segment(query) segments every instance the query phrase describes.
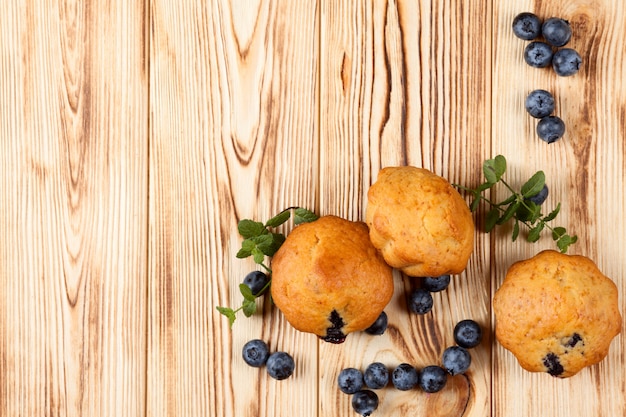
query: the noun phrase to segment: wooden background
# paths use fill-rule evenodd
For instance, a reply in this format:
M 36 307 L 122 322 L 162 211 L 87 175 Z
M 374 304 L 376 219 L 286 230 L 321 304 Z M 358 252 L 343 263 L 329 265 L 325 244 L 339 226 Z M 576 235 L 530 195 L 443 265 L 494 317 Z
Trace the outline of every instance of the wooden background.
M 278 311 L 265 304 L 251 319 L 239 318 L 231 331 L 214 307 L 240 303 L 237 285 L 254 264 L 234 257 L 241 242 L 235 226 L 242 217 L 264 220 L 292 204 L 356 220 L 364 217 L 367 190 L 382 166 L 410 164 L 429 168 L 453 182 L 473 186 L 481 181 L 481 161 L 501 153 L 509 160 L 508 182 L 518 185 L 538 169 L 545 170 L 551 192 L 545 209 L 564 205 L 558 221 L 580 237 L 570 252 L 590 256 L 619 286 L 622 313 L 626 291 L 624 196 L 626 173 L 626 7 L 621 0 L 490 1 L 248 0 L 94 0 L 4 0 L 0 23 L 0 416 L 352 416 L 350 397 L 339 392 L 334 380 L 342 367 L 364 367 L 375 359 L 393 367 L 404 361 L 420 367 L 437 362 L 444 348 L 452 342 L 452 327 L 459 319 L 474 318 L 488 330 L 483 344 L 472 351 L 473 363 L 468 375 L 453 377 L 441 394 L 381 390 L 380 416 L 626 416 L 625 337 L 617 336 L 605 361 L 566 381 L 527 372 L 494 340 L 490 299 L 510 264 L 554 245 L 548 236 L 537 244 L 510 241 L 506 227 L 491 236 L 478 232 L 469 268 L 436 296 L 433 312 L 425 317 L 409 316 L 404 297 L 412 282 L 396 273 L 396 294 L 387 309 L 391 327 L 383 336 L 351 335 L 344 345 L 331 345 L 291 329 Z M 511 19 L 521 11 L 568 18 L 574 29 L 571 45 L 580 51 L 585 63 L 577 76 L 565 78 L 526 66 L 521 56 L 525 43 L 511 35 Z M 522 104 L 526 93 L 535 88 L 551 89 L 568 130 L 562 141 L 549 145 L 538 140 Z M 264 371 L 246 366 L 240 356 L 241 346 L 253 337 L 294 355 L 297 365 L 292 379 L 274 382 Z

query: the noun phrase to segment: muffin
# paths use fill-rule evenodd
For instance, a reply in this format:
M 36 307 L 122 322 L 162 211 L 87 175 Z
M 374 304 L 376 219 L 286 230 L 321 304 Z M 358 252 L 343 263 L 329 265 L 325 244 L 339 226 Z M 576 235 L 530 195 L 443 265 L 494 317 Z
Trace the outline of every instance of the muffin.
M 342 343 L 348 333 L 364 330 L 374 323 L 390 300 L 393 294 L 392 268 L 387 264 L 370 241 L 368 229 L 365 223 L 351 221 L 334 216 L 324 216 L 313 222 L 302 224 L 293 229 L 272 259 L 272 276 L 271 293 L 273 301 L 291 325 L 298 330 L 315 334 L 326 341 L 334 343 Z
M 377 181 L 368 190 L 368 205 L 366 211 L 366 222 L 370 230 L 370 237 L 374 246 L 380 250 L 386 262 L 410 276 L 421 277 L 429 276 L 435 277 L 447 274 L 456 274 L 463 271 L 473 250 L 474 223 L 469 209 L 465 201 L 447 180 L 425 169 L 408 166 L 383 168 L 379 173 Z
M 584 256 L 563 254 L 552 250 L 546 250 L 529 259 L 512 264 L 501 286 L 496 292 L 493 301 L 493 307 L 496 320 L 496 337 L 503 347 L 512 352 L 522 367 L 530 372 L 546 372 L 553 376 L 563 378 L 572 376 L 585 367 L 598 363 L 607 355 L 611 341 L 620 332 L 622 319 L 618 307 L 618 292 L 615 284 L 600 272 L 594 262 Z

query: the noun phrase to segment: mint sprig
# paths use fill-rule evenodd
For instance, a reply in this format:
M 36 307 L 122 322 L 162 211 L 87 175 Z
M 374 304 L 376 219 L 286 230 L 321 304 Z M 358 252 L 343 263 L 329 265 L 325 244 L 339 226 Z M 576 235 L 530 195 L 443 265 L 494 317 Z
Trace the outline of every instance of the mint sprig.
M 541 192 L 545 184 L 545 175 L 544 171 L 538 171 L 534 174 L 522 186 L 519 192 L 509 185 L 503 178 L 507 168 L 507 163 L 505 157 L 499 154 L 495 158 L 486 160 L 483 164 L 483 171 L 486 181 L 474 189 L 458 185 L 457 187 L 473 195 L 473 200 L 470 204 L 471 211 L 475 212 L 478 208 L 481 201 L 487 203 L 490 208 L 487 212 L 485 219 L 485 233 L 491 232 L 497 225 L 501 225 L 513 220 L 512 241 L 516 241 L 519 236 L 521 224 L 528 228 L 527 242 L 535 242 L 539 240 L 544 229 L 549 230 L 553 239 L 561 252 L 566 253 L 570 245 L 577 242 L 577 235 L 569 235 L 564 227 L 553 227 L 548 223 L 555 219 L 559 213 L 561 208 L 560 202 L 549 214 L 543 216 L 540 206 L 529 199 Z M 499 202 L 495 202 L 484 196 L 484 192 L 491 189 L 498 183 L 502 184 L 509 193 L 506 198 Z
M 218 312 L 227 317 L 231 328 L 235 321 L 237 312 L 242 311 L 247 318 L 255 313 L 257 308 L 256 299 L 267 292 L 271 284 L 271 269 L 265 264 L 265 258 L 273 256 L 283 244 L 286 238 L 284 234 L 271 231 L 290 220 L 292 210 L 294 217 L 294 225 L 310 222 L 317 220 L 318 216 L 310 210 L 299 207 L 289 207 L 264 223 L 247 219 L 241 220 L 238 224 L 239 234 L 244 238 L 236 257 L 242 259 L 252 256 L 255 263 L 265 269 L 269 279 L 264 288 L 257 294 L 253 294 L 248 285 L 241 283 L 238 287 L 243 298 L 242 303 L 236 310 L 229 307 L 217 306 Z

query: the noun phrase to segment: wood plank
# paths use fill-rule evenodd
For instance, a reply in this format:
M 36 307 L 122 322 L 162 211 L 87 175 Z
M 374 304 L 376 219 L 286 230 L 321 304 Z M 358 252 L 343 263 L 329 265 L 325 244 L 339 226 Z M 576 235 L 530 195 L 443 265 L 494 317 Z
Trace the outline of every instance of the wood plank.
M 482 162 L 490 151 L 490 7 L 475 1 L 469 6 L 454 2 L 375 1 L 328 1 L 322 3 L 321 38 L 321 143 L 320 196 L 321 212 L 340 215 L 355 220 L 363 220 L 369 185 L 374 181 L 380 168 L 393 165 L 414 165 L 430 169 L 456 183 L 473 184 L 479 182 Z M 395 274 L 396 292 L 387 309 L 391 326 L 384 336 L 374 337 L 363 334 L 351 334 L 343 346 L 321 345 L 320 414 L 326 416 L 353 415 L 349 397 L 339 391 L 335 381 L 341 369 L 347 367 L 365 368 L 370 362 L 381 361 L 392 369 L 404 361 L 420 367 L 439 363 L 443 349 L 453 343 L 452 330 L 455 323 L 464 318 L 472 318 L 480 322 L 486 330 L 490 329 L 490 246 L 488 237 L 477 234 L 476 249 L 466 272 L 454 277 L 451 286 L 443 293 L 436 294 L 433 312 L 421 317 L 408 314 L 405 297 L 417 280 Z M 379 415 L 445 415 L 484 416 L 490 413 L 490 340 L 487 332 L 484 343 L 472 353 L 474 363 L 468 375 L 453 378 L 441 393 L 430 395 L 420 392 L 402 392 L 389 388 L 378 392 L 380 402 Z
M 626 128 L 626 73 L 623 65 L 626 60 L 625 34 L 626 10 L 622 1 L 572 1 L 546 2 L 496 2 L 494 7 L 493 152 L 505 155 L 509 161 L 509 181 L 519 186 L 537 170 L 545 170 L 550 194 L 545 204 L 547 213 L 561 201 L 562 210 L 554 225 L 563 225 L 579 236 L 579 242 L 572 246 L 568 253 L 585 255 L 594 260 L 602 271 L 617 283 L 620 294 L 620 310 L 625 312 L 624 243 L 617 236 L 623 236 L 625 225 L 615 216 L 624 206 L 625 168 L 624 164 Z M 613 341 L 607 360 L 567 380 L 556 380 L 545 374 L 531 374 L 521 369 L 513 356 L 498 344 L 494 344 L 493 395 L 494 415 L 501 416 L 545 415 L 548 409 L 553 415 L 584 416 L 614 416 L 626 414 L 625 398 L 622 391 L 625 384 L 624 363 L 624 338 L 620 336 Z M 526 44 L 513 36 L 510 26 L 515 14 L 529 10 L 543 18 L 558 16 L 571 21 L 573 36 L 569 46 L 579 51 L 584 61 L 581 71 L 572 77 L 557 77 L 551 69 L 533 69 L 523 62 L 523 50 Z M 557 102 L 555 111 L 566 123 L 566 135 L 559 141 L 548 145 L 537 138 L 535 131 L 536 122 L 527 115 L 523 106 L 525 95 L 537 87 L 552 91 Z M 496 241 L 495 253 L 498 260 L 494 265 L 494 290 L 499 285 L 512 262 L 532 256 L 542 249 L 556 248 L 549 237 L 535 244 L 511 243 L 509 239 L 500 236 Z
M 318 198 L 317 92 L 318 14 L 316 2 L 264 1 L 197 1 L 178 4 L 157 0 L 150 2 L 151 18 L 150 252 L 150 312 L 148 362 L 148 415 L 246 416 L 317 415 L 317 351 L 314 337 L 296 333 L 267 303 L 249 320 L 240 314 L 231 331 L 227 319 L 216 312 L 216 306 L 239 306 L 242 298 L 237 287 L 254 263 L 234 257 L 242 243 L 237 231 L 237 222 L 245 217 L 264 221 L 293 204 L 316 209 Z M 265 339 L 273 351 L 285 350 L 294 356 L 297 366 L 294 376 L 286 381 L 274 381 L 263 370 L 246 366 L 241 357 L 242 344 L 253 338 Z
M 143 2 L 133 1 L 82 2 L 76 1 L 13 1 L 3 2 L 0 18 L 0 46 L 2 50 L 0 130 L 0 225 L 3 234 L 0 247 L 0 416 L 30 415 L 144 415 L 145 400 L 147 201 L 147 70 Z

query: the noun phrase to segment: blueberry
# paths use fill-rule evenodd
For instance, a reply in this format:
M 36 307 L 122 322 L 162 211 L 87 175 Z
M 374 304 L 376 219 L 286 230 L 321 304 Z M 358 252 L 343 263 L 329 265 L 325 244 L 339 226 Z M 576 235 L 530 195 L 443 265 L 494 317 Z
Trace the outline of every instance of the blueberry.
M 434 393 L 439 391 L 443 389 L 446 384 L 447 380 L 447 375 L 446 370 L 438 366 L 428 366 L 423 369 L 420 374 L 419 383 L 420 388 L 424 391 L 428 393 Z
M 565 131 L 565 125 L 563 121 L 559 117 L 555 116 L 548 116 L 541 119 L 538 123 L 536 129 L 537 134 L 540 138 L 548 143 L 552 143 L 559 139 L 564 135 Z
M 269 356 L 269 349 L 267 344 L 263 341 L 258 339 L 254 339 L 247 342 L 243 347 L 242 352 L 242 356 L 245 362 L 249 365 L 255 367 L 259 367 L 263 366 L 266 362 Z
M 471 348 L 475 347 L 480 344 L 482 337 L 482 330 L 479 324 L 473 320 L 467 319 L 458 322 L 455 326 L 453 333 L 454 339 L 457 344 L 458 345 L 464 348 Z
M 427 313 L 432 310 L 433 304 L 433 300 L 432 296 L 430 292 L 422 288 L 418 288 L 411 293 L 409 297 L 408 304 L 409 308 L 413 313 L 422 315 Z
M 419 377 L 416 368 L 406 363 L 402 363 L 395 368 L 392 373 L 391 377 L 392 383 L 396 389 L 403 391 L 410 390 L 418 384 Z
M 362 390 L 355 393 L 352 398 L 352 406 L 355 412 L 365 417 L 369 416 L 377 409 L 379 402 L 378 396 L 375 392 L 368 390 Z
M 471 357 L 468 351 L 464 348 L 460 346 L 452 346 L 445 349 L 442 358 L 442 364 L 444 369 L 446 369 L 449 374 L 453 375 L 461 374 L 468 370 L 470 366 L 471 362 Z
M 374 362 L 369 365 L 366 369 L 363 376 L 365 385 L 369 388 L 374 389 L 381 389 L 388 385 L 389 379 L 389 372 L 386 366 L 382 363 L 378 362 Z
M 553 57 L 553 51 L 551 46 L 544 42 L 537 41 L 533 41 L 527 45 L 524 51 L 524 59 L 528 65 L 532 67 L 539 68 L 543 68 L 547 67 L 551 64 Z
M 538 37 L 541 33 L 541 20 L 534 13 L 524 12 L 517 15 L 514 19 L 512 25 L 513 33 L 519 38 L 525 40 L 532 40 Z
M 447 288 L 450 282 L 451 278 L 452 277 L 448 274 L 437 277 L 425 277 L 423 281 L 423 289 L 424 289 L 430 292 L 438 292 L 442 291 Z
M 388 323 L 388 319 L 387 314 L 383 311 L 372 325 L 365 330 L 365 332 L 371 335 L 382 335 L 385 331 L 387 327 Z
M 540 205 L 544 203 L 549 193 L 549 189 L 548 189 L 547 185 L 544 184 L 544 186 L 539 193 L 527 199 L 537 205 Z
M 547 43 L 556 47 L 562 47 L 570 41 L 572 34 L 572 30 L 568 21 L 561 18 L 552 17 L 544 21 L 544 22 L 541 28 L 541 32 Z
M 532 117 L 541 119 L 542 118 L 550 115 L 554 111 L 555 105 L 555 101 L 553 95 L 547 91 L 540 88 L 529 93 L 525 100 L 525 107 L 527 111 Z
M 287 378 L 291 376 L 295 368 L 295 364 L 294 360 L 290 354 L 283 352 L 275 352 L 269 356 L 266 363 L 267 369 L 269 376 L 277 380 L 282 380 Z
M 349 394 L 353 394 L 362 389 L 364 384 L 364 380 L 363 375 L 361 371 L 355 368 L 346 368 L 341 370 L 338 376 L 337 381 L 339 389 L 344 393 Z
M 554 55 L 552 61 L 552 65 L 554 70 L 557 75 L 562 76 L 570 76 L 576 74 L 579 70 L 582 64 L 582 59 L 576 50 L 569 48 L 564 48 L 557 51 Z
M 253 295 L 259 295 L 261 291 L 265 288 L 269 281 L 269 277 L 261 271 L 253 271 L 248 273 L 242 282 L 250 288 Z

